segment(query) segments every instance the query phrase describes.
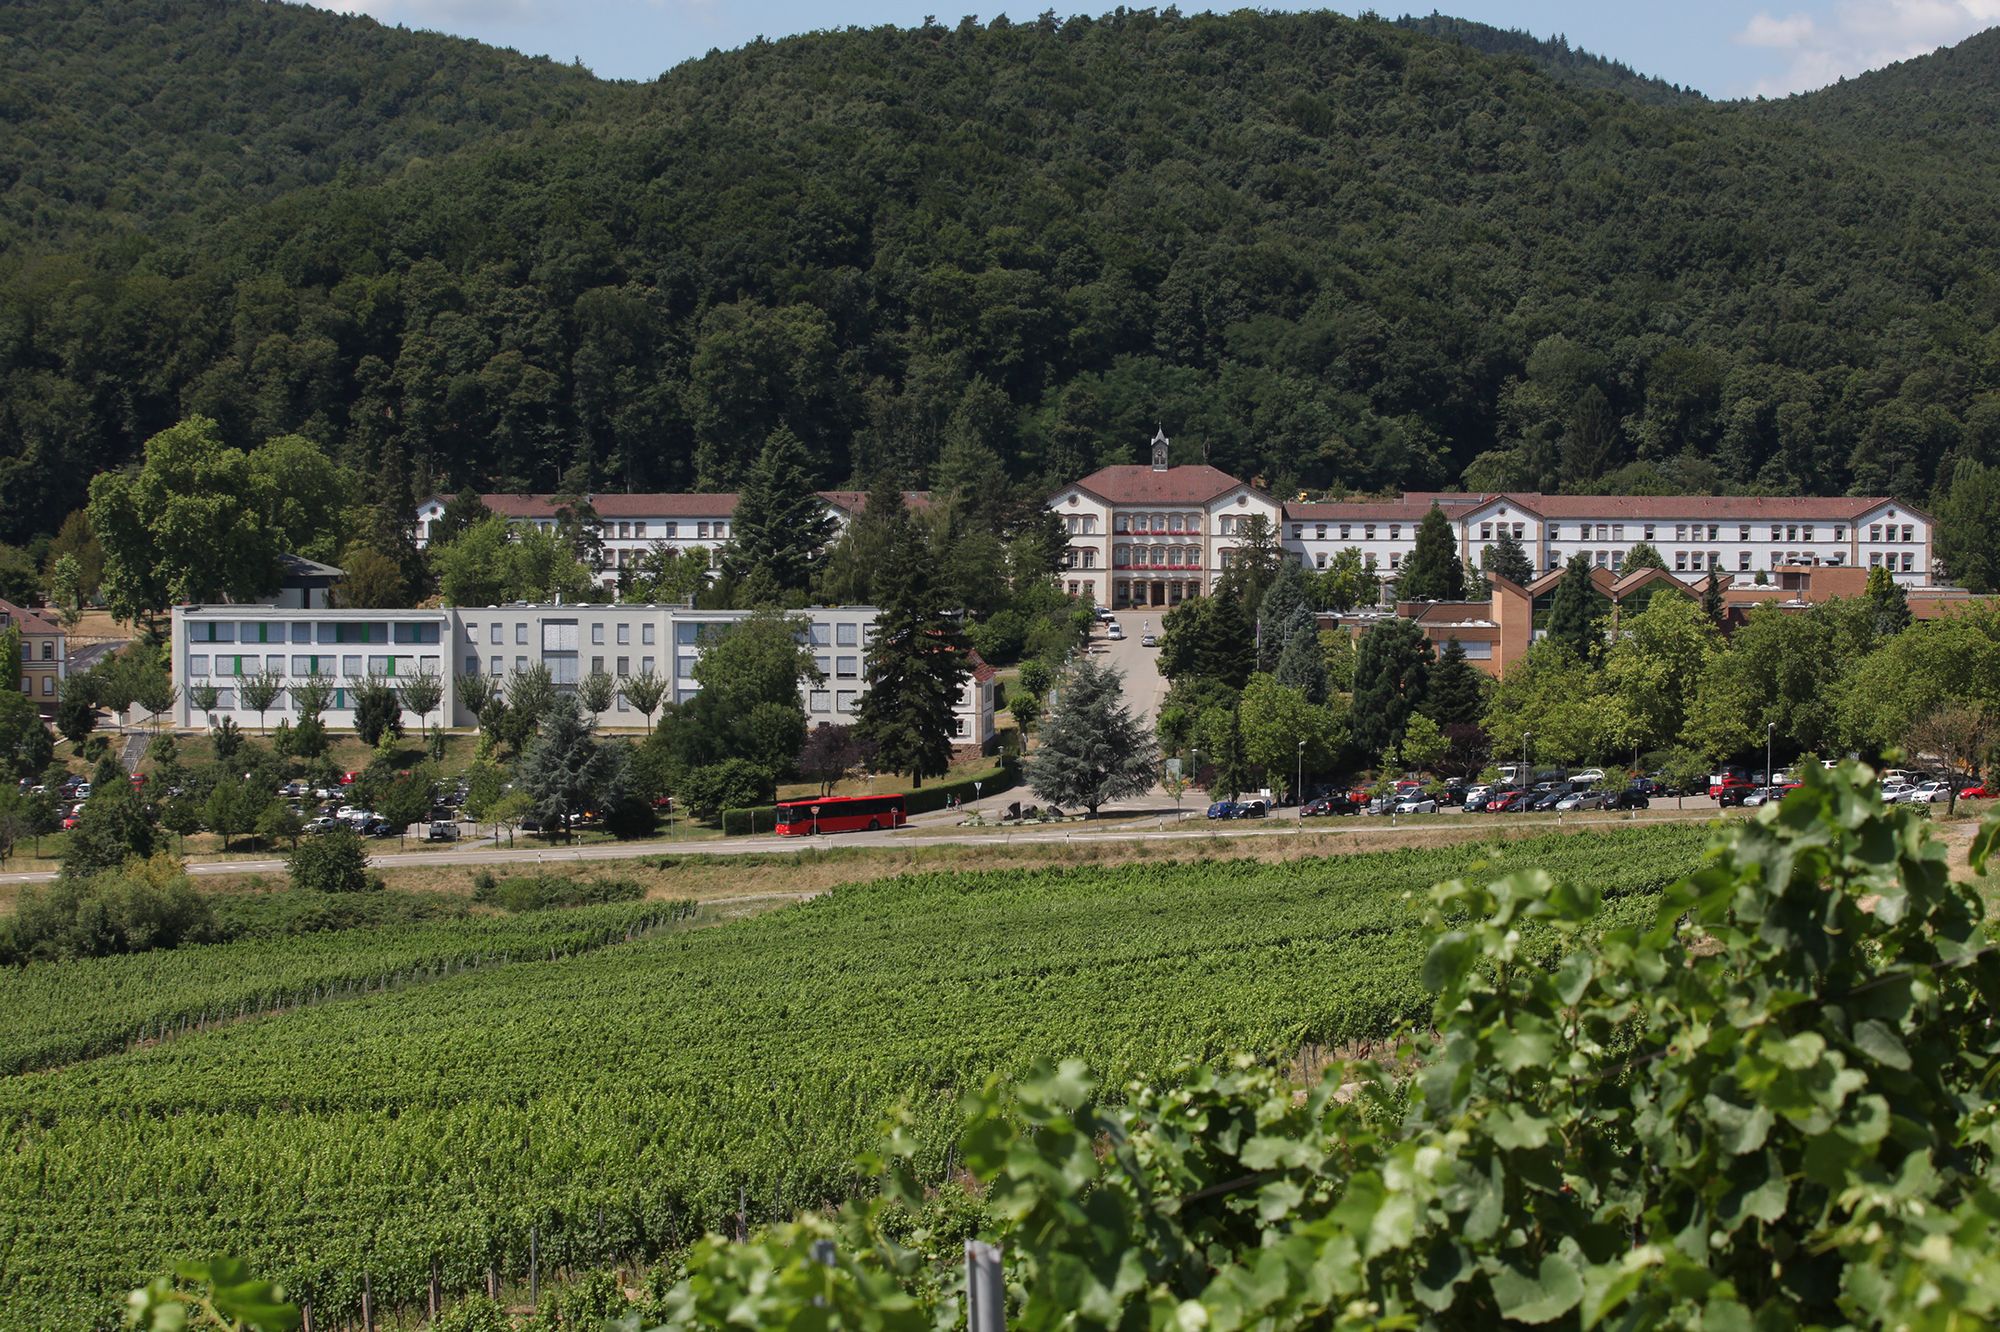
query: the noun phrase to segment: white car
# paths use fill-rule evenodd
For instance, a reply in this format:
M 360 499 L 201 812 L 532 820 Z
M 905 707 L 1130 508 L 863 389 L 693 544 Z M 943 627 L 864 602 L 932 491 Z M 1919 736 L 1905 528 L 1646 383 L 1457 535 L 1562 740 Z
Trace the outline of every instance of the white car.
M 1949 803 L 1952 794 L 1950 786 L 1946 781 L 1935 780 L 1925 782 L 1911 790 L 1905 798 L 1904 803 Z
M 1910 784 L 1898 781 L 1885 782 L 1881 789 L 1881 797 L 1885 803 L 1904 803 L 1909 801 L 1918 788 Z
M 1395 803 L 1395 812 L 1399 814 L 1432 813 L 1437 812 L 1437 803 L 1434 797 L 1418 793 L 1403 798 Z
M 1589 785 L 1596 785 L 1604 782 L 1606 775 L 1602 769 L 1592 768 L 1571 775 L 1570 780 L 1577 783 Z
M 1106 634 L 1109 639 L 1121 640 L 1124 636 L 1122 629 L 1117 621 L 1113 620 L 1106 623 Z

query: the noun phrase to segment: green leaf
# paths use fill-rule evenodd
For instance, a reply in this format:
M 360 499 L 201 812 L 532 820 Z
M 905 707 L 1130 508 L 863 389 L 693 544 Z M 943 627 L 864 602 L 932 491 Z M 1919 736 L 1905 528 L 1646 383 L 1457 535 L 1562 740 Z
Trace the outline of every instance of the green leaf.
M 1422 967 L 1421 980 L 1425 988 L 1432 993 L 1440 993 L 1457 984 L 1477 958 L 1479 950 L 1474 940 L 1464 931 L 1450 931 L 1441 935 L 1429 950 Z
M 1545 1145 L 1549 1137 L 1549 1126 L 1547 1120 L 1515 1106 L 1504 1106 L 1493 1112 L 1487 1119 L 1487 1131 L 1494 1142 L 1505 1150 L 1537 1149 Z
M 1429 1248 L 1424 1266 L 1414 1275 L 1413 1292 L 1418 1301 L 1428 1308 L 1440 1312 L 1451 1306 L 1453 1288 L 1467 1280 L 1473 1275 L 1474 1269 L 1466 1249 L 1450 1237 L 1441 1235 L 1435 1238 Z
M 1557 1047 L 1557 1032 L 1543 1019 L 1530 1013 L 1516 1016 L 1514 1024 L 1495 1033 L 1488 1044 L 1492 1055 L 1508 1073 L 1517 1073 L 1528 1068 L 1546 1068 L 1553 1060 Z
M 1871 1019 L 1856 1025 L 1853 1032 L 1853 1042 L 1858 1049 L 1881 1065 L 1900 1071 L 1909 1071 L 1913 1065 L 1909 1053 L 1895 1033 L 1884 1023 Z
M 1762 1148 L 1774 1120 L 1771 1112 L 1761 1104 L 1753 1107 L 1742 1107 L 1711 1094 L 1704 1099 L 1704 1108 L 1717 1131 L 1718 1146 L 1731 1155 L 1742 1155 Z
M 1991 858 L 1996 852 L 2000 852 L 2000 816 L 1993 816 L 1982 822 L 1972 841 L 1969 856 L 1969 864 L 1974 873 L 1984 873 Z
M 1537 1273 L 1532 1275 L 1510 1267 L 1490 1279 L 1502 1316 L 1517 1322 L 1529 1324 L 1547 1323 L 1562 1316 L 1579 1303 L 1584 1292 L 1581 1275 L 1573 1262 L 1564 1254 L 1552 1253 L 1543 1258 Z

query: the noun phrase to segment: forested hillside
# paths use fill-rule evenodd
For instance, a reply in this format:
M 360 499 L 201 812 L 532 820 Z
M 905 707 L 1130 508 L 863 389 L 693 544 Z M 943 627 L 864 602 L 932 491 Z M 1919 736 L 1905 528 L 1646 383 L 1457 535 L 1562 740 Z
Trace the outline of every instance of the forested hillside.
M 949 438 L 980 442 L 1036 485 L 1121 459 L 1162 424 L 1184 460 L 1208 459 L 1279 488 L 1483 486 L 1887 491 L 1922 503 L 1961 457 L 2000 460 L 1991 142 L 1926 135 L 1924 96 L 1896 91 L 1866 116 L 1844 110 L 1865 82 L 1772 106 L 1655 102 L 1552 80 L 1528 63 L 1383 22 L 1321 14 L 1153 15 L 827 33 L 710 55 L 645 86 L 612 85 L 475 46 L 282 6 L 217 2 L 194 8 L 104 3 L 90 29 L 53 4 L 9 8 L 8 68 L 94 86 L 89 128 L 161 99 L 159 73 L 121 81 L 85 37 L 157 12 L 222 72 L 237 33 L 256 33 L 280 79 L 299 50 L 362 50 L 411 81 L 410 115 L 312 116 L 287 96 L 222 79 L 203 125 L 241 117 L 241 138 L 165 131 L 113 177 L 89 150 L 63 168 L 42 149 L 43 195 L 97 191 L 131 223 L 108 230 L 52 218 L 46 240 L 17 235 L 0 269 L 0 541 L 51 531 L 97 469 L 121 465 L 151 433 L 198 411 L 240 444 L 295 430 L 329 446 L 392 497 L 467 482 L 549 489 L 580 460 L 599 488 L 735 487 L 764 436 L 785 424 L 809 445 L 824 484 L 865 483 L 885 468 L 917 485 Z M 23 95 L 9 79 L 7 133 L 47 145 L 67 104 Z M 1936 59 L 1989 75 L 1986 41 Z M 370 71 L 354 90 L 364 108 L 383 81 Z M 1970 78 L 1952 84 L 1968 105 L 1987 97 Z

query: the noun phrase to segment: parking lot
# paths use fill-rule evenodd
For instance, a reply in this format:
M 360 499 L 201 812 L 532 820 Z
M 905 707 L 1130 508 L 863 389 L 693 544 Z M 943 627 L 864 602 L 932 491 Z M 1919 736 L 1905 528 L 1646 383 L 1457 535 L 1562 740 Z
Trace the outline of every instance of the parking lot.
M 1124 701 L 1142 725 L 1150 731 L 1160 702 L 1168 687 L 1158 668 L 1158 647 L 1143 647 L 1143 636 L 1149 632 L 1157 635 L 1162 629 L 1163 608 L 1147 607 L 1115 612 L 1115 618 L 1125 637 L 1111 640 L 1102 624 L 1093 629 L 1088 649 L 1093 659 L 1112 668 L 1122 677 Z

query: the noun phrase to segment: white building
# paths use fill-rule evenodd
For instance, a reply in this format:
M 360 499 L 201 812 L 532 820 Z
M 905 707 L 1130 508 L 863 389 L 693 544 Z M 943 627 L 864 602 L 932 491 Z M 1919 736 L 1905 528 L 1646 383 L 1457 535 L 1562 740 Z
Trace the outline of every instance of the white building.
M 1418 492 L 1394 500 L 1285 504 L 1283 536 L 1287 553 L 1321 569 L 1340 551 L 1353 546 L 1386 577 L 1393 576 L 1414 549 L 1416 527 L 1436 504 L 1453 524 L 1462 560 L 1476 569 L 1484 551 L 1507 532 L 1517 540 L 1538 574 L 1563 567 L 1576 554 L 1586 555 L 1595 566 L 1620 573 L 1633 546 L 1643 541 L 1658 550 L 1672 572 L 1701 573 L 1712 569 L 1749 576 L 1795 566 L 1887 567 L 1907 586 L 1932 585 L 1931 517 L 1890 498 L 1653 496 L 1634 497 Z
M 604 553 L 597 573 L 600 586 L 616 587 L 621 570 L 637 567 L 657 544 L 677 552 L 696 548 L 707 552 L 713 567 L 733 534 L 737 493 L 599 493 L 586 497 L 597 516 L 596 530 Z M 558 524 L 561 505 L 555 495 L 487 493 L 479 497 L 489 510 L 515 524 L 553 530 Z M 865 491 L 820 491 L 838 534 L 866 505 Z M 421 549 L 429 543 L 433 529 L 453 497 L 435 494 L 422 502 L 416 510 L 413 531 L 415 544 Z M 916 509 L 929 505 L 928 492 L 905 492 L 905 502 Z
M 1054 494 L 1047 506 L 1058 515 L 1069 538 L 1067 566 L 1058 576 L 1069 593 L 1112 608 L 1173 605 L 1211 589 L 1250 529 L 1252 518 L 1262 518 L 1276 538 L 1280 506 L 1262 491 L 1208 465 L 1169 466 L 1167 437 L 1161 432 L 1153 438 L 1151 465 L 1108 466 Z
M 558 687 L 571 688 L 586 675 L 600 671 L 622 679 L 651 674 L 667 682 L 666 700 L 685 702 L 700 690 L 693 673 L 704 643 L 751 613 L 743 611 L 699 611 L 666 605 L 513 604 L 504 606 L 399 610 L 326 610 L 234 605 L 176 607 L 172 614 L 173 679 L 180 692 L 174 721 L 183 728 L 206 729 L 212 716 L 192 702 L 193 690 L 209 684 L 219 691 L 213 718 L 230 717 L 240 726 L 257 725 L 259 715 L 243 706 L 239 691 L 242 678 L 268 672 L 282 685 L 313 676 L 325 677 L 334 694 L 322 719 L 335 729 L 353 726 L 354 690 L 371 679 L 392 683 L 417 675 L 435 675 L 443 686 L 444 703 L 430 721 L 460 728 L 477 722 L 459 701 L 458 677 L 476 675 L 503 682 L 533 665 L 545 667 Z M 850 722 L 866 687 L 864 660 L 877 614 L 875 607 L 852 606 L 796 611 L 826 682 L 800 689 L 809 724 Z M 966 746 L 988 747 L 996 736 L 991 670 L 977 662 L 954 715 Z M 621 692 L 602 723 L 613 728 L 645 725 Z M 288 688 L 262 720 L 268 726 L 298 710 Z M 405 713 L 405 727 L 417 728 L 424 719 Z

